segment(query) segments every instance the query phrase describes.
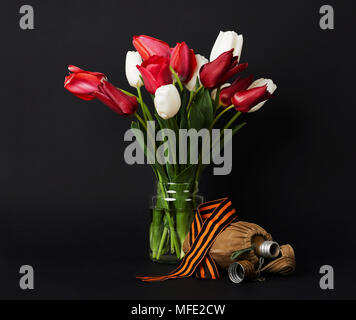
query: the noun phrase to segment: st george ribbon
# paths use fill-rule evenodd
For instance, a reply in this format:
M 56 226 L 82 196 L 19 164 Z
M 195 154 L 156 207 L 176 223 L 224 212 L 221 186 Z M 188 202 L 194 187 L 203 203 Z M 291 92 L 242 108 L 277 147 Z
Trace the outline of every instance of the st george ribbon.
M 188 235 L 189 237 L 190 250 L 186 254 L 178 268 L 167 275 L 159 276 L 137 276 L 137 278 L 143 281 L 148 282 L 164 281 L 170 279 L 186 278 L 191 276 L 194 272 L 198 278 L 209 279 L 219 279 L 219 274 L 218 269 L 214 261 L 210 255 L 209 250 L 218 235 L 228 226 L 237 219 L 237 214 L 230 201 L 227 197 L 221 199 L 205 202 L 198 207 Z

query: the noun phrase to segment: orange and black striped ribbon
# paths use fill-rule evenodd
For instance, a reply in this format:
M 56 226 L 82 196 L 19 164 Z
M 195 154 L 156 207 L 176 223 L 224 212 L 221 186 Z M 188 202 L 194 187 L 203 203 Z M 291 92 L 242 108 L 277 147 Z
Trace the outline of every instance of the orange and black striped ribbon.
M 137 278 L 146 282 L 163 281 L 168 279 L 185 278 L 190 277 L 196 270 L 196 275 L 201 278 L 208 279 L 215 279 L 219 278 L 219 273 L 215 263 L 208 252 L 216 238 L 227 226 L 237 219 L 237 215 L 235 210 L 232 206 L 231 201 L 227 198 L 202 203 L 198 208 L 189 233 L 190 249 L 186 254 L 179 267 L 167 275 L 161 276 L 138 276 Z

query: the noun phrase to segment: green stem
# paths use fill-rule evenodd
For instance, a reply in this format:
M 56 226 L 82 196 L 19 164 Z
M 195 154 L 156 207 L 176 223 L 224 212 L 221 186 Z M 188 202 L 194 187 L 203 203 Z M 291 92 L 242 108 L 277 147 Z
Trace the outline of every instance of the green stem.
M 184 255 L 184 251 L 182 249 L 185 238 L 189 232 L 190 227 L 194 217 L 194 209 L 189 207 L 190 206 L 186 205 L 185 208 L 177 208 L 176 211 L 176 229 L 179 241 L 180 241 L 181 255 L 182 256 Z
M 218 87 L 216 93 L 216 95 L 214 105 L 214 113 L 215 113 L 219 105 L 220 94 L 221 88 L 222 87 Z
M 177 235 L 175 230 L 174 227 L 174 223 L 172 218 L 169 212 L 170 211 L 166 211 L 166 215 L 170 229 L 170 233 L 171 239 L 173 239 L 174 248 L 176 252 L 176 255 L 179 260 L 180 257 L 180 246 L 178 238 L 177 240 Z
M 171 254 L 173 254 L 175 250 L 174 245 L 173 239 L 174 238 L 170 237 L 170 244 Z
M 180 257 L 180 250 L 179 243 L 177 238 L 176 233 L 174 229 L 174 224 L 170 215 L 169 210 L 170 208 L 166 201 L 163 201 L 163 204 L 165 208 L 165 215 L 167 219 L 168 222 L 171 235 L 171 238 L 173 242 L 175 250 L 176 250 L 176 255 L 179 260 Z M 159 183 L 162 193 L 164 194 L 164 198 L 166 198 L 167 197 L 165 189 L 161 180 L 160 179 Z M 159 259 L 160 255 L 161 254 L 157 254 L 157 260 Z
M 148 118 L 147 117 L 146 113 L 142 104 L 142 97 L 140 88 L 138 86 L 137 90 L 138 94 L 138 101 L 141 107 L 144 118 L 145 123 L 147 123 Z
M 126 94 L 126 95 L 131 96 L 135 96 L 137 98 L 135 95 L 127 91 L 120 88 L 116 88 L 119 90 Z
M 235 107 L 233 106 L 235 105 L 232 105 L 228 107 L 223 109 L 223 111 L 219 113 L 212 123 L 209 129 L 210 130 L 211 130 L 219 118 L 221 118 L 222 115 L 225 114 L 225 113 Z
M 212 149 L 213 149 L 218 140 L 218 139 L 222 139 L 220 138 L 224 137 L 224 130 L 230 128 L 230 127 L 236 120 L 241 114 L 241 113 L 239 110 L 230 120 L 224 127 L 223 130 L 221 130 L 219 138 L 218 138 L 216 138 L 212 145 Z
M 152 252 L 152 258 L 155 259 L 157 254 L 160 243 L 162 237 L 163 227 L 163 222 L 164 224 L 162 212 L 161 210 L 153 209 L 152 212 L 152 221 L 150 227 L 150 245 Z
M 147 118 L 151 121 L 153 120 L 152 116 L 147 106 L 143 101 L 142 95 L 140 87 L 137 88 L 138 96 L 138 100 L 141 106 L 143 114 L 144 114 L 145 120 L 147 123 Z
M 141 118 L 137 112 L 134 114 L 138 120 L 142 125 L 145 129 L 147 132 L 147 127 L 145 123 L 142 118 Z
M 156 258 L 158 261 L 159 259 L 160 258 L 163 247 L 166 240 L 167 232 L 168 234 L 168 229 L 165 227 L 162 235 L 158 250 Z
M 241 114 L 242 113 L 238 111 L 224 127 L 220 134 L 212 143 L 211 151 L 214 148 L 218 140 L 219 140 L 222 138 L 224 138 L 224 129 L 228 129 L 236 120 Z M 195 178 L 196 181 L 199 181 L 199 179 L 201 172 L 202 165 L 201 161 L 202 155 L 200 155 L 198 162 L 198 166 Z M 237 130 L 233 131 L 233 135 L 234 134 L 243 127 L 246 123 L 247 122 L 245 122 L 238 126 Z
M 201 85 L 194 93 L 190 95 L 190 97 L 186 110 L 189 111 L 191 104 L 193 101 L 195 97 L 203 87 L 203 85 Z
M 169 66 L 170 70 L 174 76 L 174 77 L 176 80 L 180 89 L 181 92 L 182 90 L 183 92 L 184 88 L 179 78 L 179 77 L 173 68 L 170 65 L 170 68 Z
M 190 105 L 192 101 L 195 96 L 195 92 L 193 91 L 191 91 L 190 94 L 187 106 L 186 105 L 186 110 L 188 110 Z
M 219 104 L 215 111 L 215 113 L 219 110 L 222 106 L 223 105 Z
M 174 144 L 173 146 L 172 142 L 169 142 L 169 147 L 172 151 L 172 156 L 173 160 L 175 160 L 173 164 L 175 172 L 175 175 L 177 175 L 179 171 L 179 161 L 177 153 L 177 150 L 173 148 Z M 179 135 L 179 129 L 177 123 L 176 118 L 170 118 L 172 119 L 168 119 L 168 123 L 171 129 L 174 130 L 176 137 L 180 136 Z
M 239 110 L 230 120 L 224 127 L 223 129 L 228 129 L 241 114 L 241 113 Z

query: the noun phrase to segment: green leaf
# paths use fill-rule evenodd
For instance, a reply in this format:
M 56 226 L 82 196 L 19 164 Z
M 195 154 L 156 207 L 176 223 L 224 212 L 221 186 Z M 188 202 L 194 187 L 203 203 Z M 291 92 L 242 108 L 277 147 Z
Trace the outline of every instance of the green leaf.
M 177 122 L 179 126 L 179 128 L 183 129 L 187 129 L 188 127 L 187 110 L 186 110 L 189 100 L 190 93 L 189 91 L 185 89 L 181 94 L 181 106 L 179 111 L 177 115 Z
M 175 131 L 178 129 L 175 118 L 170 119 L 166 120 L 162 118 L 155 112 L 155 116 L 158 122 L 161 129 L 171 129 Z M 171 164 L 167 162 L 165 165 L 168 176 L 171 182 L 174 178 L 176 174 L 178 169 L 176 164 Z M 168 156 L 167 152 L 168 153 L 171 152 L 174 159 L 174 156 L 177 157 L 176 152 L 176 150 L 173 150 L 173 145 L 171 145 L 168 140 L 169 145 L 168 146 L 168 150 L 166 150 L 165 155 Z M 177 132 L 176 135 L 174 136 L 177 136 Z
M 226 137 L 223 139 L 221 136 L 220 143 L 220 149 L 221 151 L 224 147 L 225 143 L 226 143 L 241 129 L 248 123 L 244 122 L 240 124 L 235 126 L 236 127 L 232 128 L 232 134 L 230 139 L 228 139 Z M 203 164 L 201 170 L 200 174 L 210 165 L 208 164 Z M 224 139 L 227 139 L 226 142 Z M 212 146 L 213 147 L 216 145 Z
M 246 122 L 244 122 L 240 124 L 231 129 L 232 130 L 232 134 L 231 134 L 230 138 L 226 138 L 225 136 L 221 137 L 220 144 L 220 150 L 223 149 L 225 144 L 241 129 L 246 125 Z
M 236 126 L 232 129 L 232 136 L 236 133 L 246 125 L 246 122 L 244 122 Z
M 156 111 L 155 110 L 154 116 L 155 114 L 155 118 L 156 118 L 158 123 L 160 127 L 160 129 L 169 128 L 168 121 L 160 117 Z
M 155 164 L 151 164 L 152 167 L 157 177 L 157 172 L 163 181 L 168 181 L 168 179 L 165 171 L 163 167 L 157 162 Z M 147 147 L 145 142 L 140 135 L 135 135 L 136 138 L 139 144 L 147 157 L 147 151 L 148 153 Z M 135 121 L 132 121 L 131 126 L 132 129 L 137 129 L 144 133 L 144 137 L 146 137 L 145 130 L 143 130 L 139 123 Z
M 178 183 L 185 183 L 194 182 L 196 170 L 197 170 L 198 165 L 194 164 L 195 165 L 191 165 L 180 172 L 175 178 L 173 182 Z
M 197 90 L 200 86 L 200 84 L 199 77 L 196 78 L 195 90 Z
M 247 248 L 235 251 L 235 252 L 231 254 L 230 259 L 233 260 L 237 259 L 238 257 L 244 253 L 248 252 L 252 250 L 253 250 L 254 247 L 253 246 L 248 248 Z
M 199 91 L 191 105 L 190 110 L 189 121 L 188 119 L 189 124 L 189 128 L 195 128 L 198 132 L 202 128 L 209 128 L 213 120 L 213 104 L 211 98 L 210 93 L 208 89 L 205 88 Z

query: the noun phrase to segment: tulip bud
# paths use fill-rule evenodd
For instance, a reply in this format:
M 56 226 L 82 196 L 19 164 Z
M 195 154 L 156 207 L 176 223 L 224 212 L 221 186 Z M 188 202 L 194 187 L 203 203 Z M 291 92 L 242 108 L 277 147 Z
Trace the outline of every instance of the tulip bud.
M 135 113 L 138 107 L 138 103 L 136 97 L 129 96 L 123 93 L 123 92 L 107 81 L 106 76 L 102 73 L 86 71 L 71 65 L 67 68 L 72 72 L 69 76 L 65 77 L 64 87 L 69 91 L 81 99 L 86 100 L 92 100 L 96 98 L 120 115 L 127 116 Z
M 169 68 L 169 59 L 164 57 L 158 56 L 152 56 L 147 60 L 142 63 L 140 67 L 139 64 L 137 67 L 141 74 L 143 78 L 146 89 L 149 93 L 154 94 L 158 88 L 164 85 L 171 84 L 172 82 L 172 76 L 171 72 Z
M 144 35 L 140 35 L 138 36 L 134 36 L 133 39 L 133 44 L 134 46 L 141 56 L 143 60 L 146 60 L 155 55 L 169 58 L 171 53 L 171 49 L 167 43 L 163 41 L 149 36 Z
M 129 96 L 127 95 L 119 89 L 118 89 L 113 85 L 107 81 L 103 81 L 99 87 L 98 91 L 94 92 L 95 97 L 106 105 L 115 112 L 125 117 L 133 114 L 137 111 L 138 105 L 137 98 L 133 96 Z
M 240 91 L 234 94 L 232 101 L 238 111 L 243 112 L 254 112 L 260 109 L 267 100 L 271 97 L 273 93 L 277 88 L 273 81 L 269 79 L 265 79 L 261 78 L 252 83 L 248 89 Z
M 264 85 L 265 85 L 268 87 L 266 88 L 269 94 L 268 100 L 269 99 L 277 88 L 277 87 L 273 82 L 271 79 L 267 79 L 261 78 L 252 83 L 249 88 L 249 89 Z M 249 113 L 257 111 L 262 107 L 267 100 L 267 99 L 259 103 L 253 107 L 249 110 Z
M 189 48 L 185 42 L 181 42 L 183 43 L 178 43 L 172 51 L 170 61 L 170 65 L 175 71 L 178 75 L 182 82 L 186 82 L 190 80 L 192 76 L 197 65 L 195 55 L 193 50 Z
M 208 59 L 201 55 L 197 54 L 195 56 L 197 65 L 190 80 L 185 84 L 186 88 L 190 91 L 192 91 L 194 90 L 196 85 L 197 79 L 199 79 L 199 72 L 201 67 L 205 64 L 209 62 Z
M 158 114 L 160 117 L 166 120 L 171 118 L 175 116 L 180 109 L 181 103 L 180 95 L 176 87 L 172 84 L 168 84 L 160 87 L 156 90 L 154 101 L 154 104 Z
M 200 80 L 204 87 L 210 89 L 218 87 L 224 83 L 234 75 L 238 72 L 243 70 L 247 68 L 248 64 L 246 63 L 238 65 L 237 57 L 233 57 L 232 53 L 233 49 L 223 53 L 217 58 L 214 61 L 207 63 L 201 67 L 200 72 Z
M 136 65 L 141 65 L 142 61 L 142 59 L 140 55 L 137 51 L 128 51 L 126 55 L 126 57 L 125 70 L 127 79 L 131 87 L 138 88 L 142 86 L 143 84 L 140 73 L 137 68 Z
M 65 77 L 64 87 L 73 94 L 81 99 L 88 101 L 95 99 L 93 92 L 98 90 L 98 86 L 100 85 L 102 80 L 107 78 L 104 74 L 97 72 L 92 72 L 83 70 L 73 65 L 69 65 L 68 69 L 71 73 Z
M 215 89 L 211 91 L 211 96 L 212 100 L 215 100 L 216 99 L 217 89 Z M 227 83 L 223 84 L 221 87 L 220 85 L 220 90 L 227 87 L 231 86 L 231 83 Z M 221 93 L 220 94 L 221 96 Z
M 249 77 L 245 78 L 237 78 L 231 85 L 227 86 L 221 90 L 220 95 L 220 101 L 221 105 L 226 106 L 224 107 L 229 106 L 232 104 L 231 99 L 234 94 L 240 91 L 245 90 L 250 86 L 253 80 L 253 76 L 251 74 Z
M 243 41 L 243 37 L 242 35 L 238 35 L 236 32 L 232 31 L 225 31 L 227 32 L 220 31 L 220 32 L 215 42 L 210 55 L 210 61 L 211 61 L 215 60 L 218 56 L 225 52 L 230 50 L 233 49 L 233 57 L 237 56 L 239 62 L 240 58 L 242 49 Z

